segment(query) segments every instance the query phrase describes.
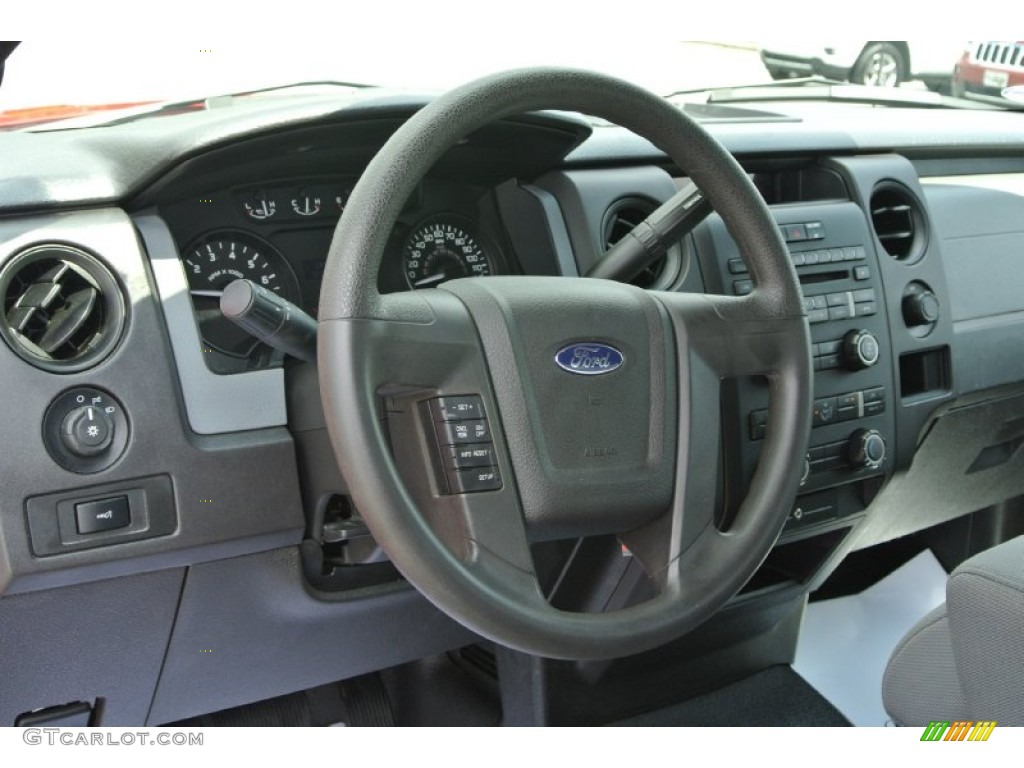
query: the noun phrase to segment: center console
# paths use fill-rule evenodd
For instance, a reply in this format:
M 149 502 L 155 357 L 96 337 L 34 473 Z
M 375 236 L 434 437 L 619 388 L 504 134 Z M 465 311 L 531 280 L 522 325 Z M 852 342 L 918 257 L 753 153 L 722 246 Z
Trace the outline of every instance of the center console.
M 773 210 L 800 282 L 810 329 L 815 376 L 812 430 L 799 493 L 783 533 L 783 539 L 816 525 L 834 521 L 862 512 L 892 470 L 895 433 L 893 368 L 883 290 L 872 234 L 863 210 L 852 202 L 840 201 L 813 204 L 776 206 Z M 769 388 L 766 379 L 752 376 L 723 383 L 723 423 L 725 427 L 726 474 L 721 508 L 727 524 L 745 495 L 767 433 L 773 428 L 769 415 Z M 695 233 L 695 244 L 708 290 L 737 295 L 749 293 L 755 287 L 735 244 L 720 219 L 712 218 Z

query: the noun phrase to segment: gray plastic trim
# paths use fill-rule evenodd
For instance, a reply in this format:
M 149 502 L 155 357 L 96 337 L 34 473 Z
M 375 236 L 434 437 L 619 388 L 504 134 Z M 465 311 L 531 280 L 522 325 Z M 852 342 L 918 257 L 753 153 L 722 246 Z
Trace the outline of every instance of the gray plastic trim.
M 926 185 L 939 184 L 945 184 L 959 186 L 965 186 L 1007 192 L 1024 196 L 1024 173 L 998 173 L 994 174 L 978 174 L 920 177 L 921 183 Z
M 564 217 L 556 199 L 550 192 L 534 185 L 522 185 L 522 189 L 535 197 L 541 205 L 548 223 L 553 244 L 559 268 L 559 273 L 563 276 L 579 276 L 579 273 Z
M 190 568 L 148 723 L 160 724 L 340 680 L 467 645 L 480 639 L 436 609 L 414 589 L 356 590 L 344 601 L 323 602 L 304 589 L 298 548 L 293 547 L 200 565 Z
M 0 635 L 3 651 L 0 655 L 0 678 L 3 682 L 0 698 L 0 727 L 12 726 L 20 713 L 75 701 L 102 702 L 94 715 L 93 726 L 118 727 L 143 725 L 154 695 L 173 625 L 186 570 L 179 568 L 57 589 L 30 595 L 6 596 L 0 601 Z
M 255 371 L 225 376 L 212 373 L 202 358 L 202 345 L 188 293 L 187 283 L 176 246 L 164 221 L 153 212 L 144 212 L 133 217 L 148 252 L 176 364 L 189 423 L 192 429 L 198 434 L 214 434 L 281 426 L 287 423 L 283 371 L 279 369 Z

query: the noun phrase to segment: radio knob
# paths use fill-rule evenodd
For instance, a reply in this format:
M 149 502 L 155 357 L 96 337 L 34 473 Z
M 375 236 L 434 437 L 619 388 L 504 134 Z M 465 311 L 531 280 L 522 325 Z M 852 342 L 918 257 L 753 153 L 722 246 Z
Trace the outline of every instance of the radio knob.
M 848 332 L 843 340 L 843 352 L 846 365 L 850 370 L 861 370 L 875 365 L 880 357 L 880 347 L 877 339 L 871 332 L 864 330 L 856 330 Z
M 862 429 L 854 432 L 850 439 L 848 450 L 848 456 L 851 463 L 855 468 L 876 469 L 882 465 L 886 456 L 886 445 L 884 439 L 879 431 L 874 429 L 868 430 Z

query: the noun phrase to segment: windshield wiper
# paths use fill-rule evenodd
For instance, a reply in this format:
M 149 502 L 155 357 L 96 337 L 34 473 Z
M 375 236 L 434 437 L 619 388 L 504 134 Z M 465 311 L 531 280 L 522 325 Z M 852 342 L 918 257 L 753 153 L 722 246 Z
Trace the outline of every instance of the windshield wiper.
M 817 75 L 812 76 L 775 81 L 758 82 L 732 86 L 720 86 L 704 87 L 676 90 L 664 96 L 665 99 L 670 99 L 680 96 L 728 91 L 755 91 L 768 88 L 800 89 L 810 86 L 835 85 L 844 85 L 842 81 L 827 78 Z
M 674 92 L 668 98 L 705 94 L 704 102 L 710 104 L 744 103 L 767 101 L 811 101 L 836 102 L 885 106 L 908 106 L 922 108 L 978 108 L 1001 109 L 997 106 L 988 105 L 944 95 L 933 91 L 904 88 L 888 88 L 847 83 L 816 76 L 804 78 L 728 87 L 697 89 Z

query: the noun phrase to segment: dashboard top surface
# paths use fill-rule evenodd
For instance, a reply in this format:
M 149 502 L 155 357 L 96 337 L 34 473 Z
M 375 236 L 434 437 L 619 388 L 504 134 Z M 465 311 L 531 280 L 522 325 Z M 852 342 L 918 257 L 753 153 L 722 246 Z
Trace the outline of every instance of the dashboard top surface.
M 285 138 L 292 129 L 407 117 L 429 100 L 425 95 L 372 89 L 347 96 L 238 102 L 230 106 L 167 115 L 100 127 L 0 134 L 0 208 L 11 210 L 123 201 L 131 198 L 183 161 L 218 148 L 275 133 Z M 921 120 L 931 112 L 918 109 L 878 108 L 842 104 L 814 105 L 792 103 L 770 105 L 793 119 L 780 124 L 725 117 L 705 121 L 705 127 L 734 154 L 746 156 L 896 151 L 935 156 L 1007 153 L 1024 145 L 1020 114 L 975 110 L 942 110 L 942 120 Z M 650 143 L 618 127 L 592 127 L 578 117 L 559 112 L 529 118 L 568 134 L 567 165 L 663 161 L 664 157 Z

